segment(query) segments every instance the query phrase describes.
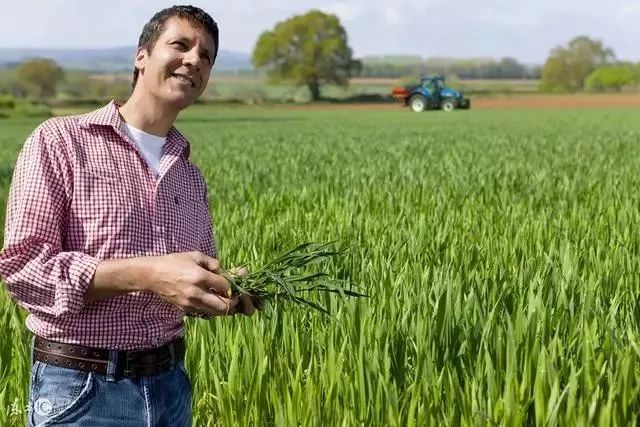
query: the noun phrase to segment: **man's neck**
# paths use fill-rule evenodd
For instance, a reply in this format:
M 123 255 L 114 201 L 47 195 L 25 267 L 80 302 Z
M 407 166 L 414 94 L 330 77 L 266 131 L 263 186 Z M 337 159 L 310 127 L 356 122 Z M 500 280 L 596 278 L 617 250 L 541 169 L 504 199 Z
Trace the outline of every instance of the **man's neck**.
M 166 136 L 176 119 L 178 112 L 163 105 L 152 97 L 148 95 L 142 95 L 138 92 L 135 89 L 128 101 L 119 108 L 119 113 L 127 124 L 152 135 L 162 136 Z

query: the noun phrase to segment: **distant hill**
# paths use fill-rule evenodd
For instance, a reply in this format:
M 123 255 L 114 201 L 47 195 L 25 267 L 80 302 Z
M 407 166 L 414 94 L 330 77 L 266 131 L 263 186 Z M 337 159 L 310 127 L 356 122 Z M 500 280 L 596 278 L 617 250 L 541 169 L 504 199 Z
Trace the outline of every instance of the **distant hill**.
M 0 67 L 10 68 L 25 60 L 38 57 L 44 57 L 51 58 L 65 68 L 81 69 L 96 72 L 111 72 L 128 71 L 132 68 L 133 58 L 135 51 L 135 46 L 98 49 L 52 49 L 30 48 L 21 49 L 17 48 L 0 48 Z M 252 70 L 249 54 L 225 50 L 221 50 L 216 61 L 215 69 L 221 71 Z

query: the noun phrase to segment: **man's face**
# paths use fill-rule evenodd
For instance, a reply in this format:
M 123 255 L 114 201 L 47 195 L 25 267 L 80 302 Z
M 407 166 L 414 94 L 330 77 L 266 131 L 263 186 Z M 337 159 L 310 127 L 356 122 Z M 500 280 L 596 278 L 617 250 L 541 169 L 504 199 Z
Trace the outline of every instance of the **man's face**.
M 160 36 L 153 47 L 151 53 L 144 49 L 139 49 L 136 56 L 136 67 L 141 70 L 136 87 L 142 84 L 142 89 L 163 103 L 167 103 L 179 110 L 183 109 L 192 104 L 202 93 L 207 85 L 213 63 L 213 57 L 215 46 L 213 39 L 204 29 L 194 26 L 188 21 L 175 17 L 167 19 L 164 32 Z

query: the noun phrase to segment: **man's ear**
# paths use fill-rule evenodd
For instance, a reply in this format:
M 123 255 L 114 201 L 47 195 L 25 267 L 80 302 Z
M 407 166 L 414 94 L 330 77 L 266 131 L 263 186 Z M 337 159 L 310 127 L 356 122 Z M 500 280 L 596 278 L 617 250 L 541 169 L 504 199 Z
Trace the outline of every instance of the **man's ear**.
M 138 47 L 140 48 L 137 48 L 135 57 L 134 66 L 136 68 L 141 72 L 143 72 L 144 68 L 145 68 L 148 55 L 146 48 Z

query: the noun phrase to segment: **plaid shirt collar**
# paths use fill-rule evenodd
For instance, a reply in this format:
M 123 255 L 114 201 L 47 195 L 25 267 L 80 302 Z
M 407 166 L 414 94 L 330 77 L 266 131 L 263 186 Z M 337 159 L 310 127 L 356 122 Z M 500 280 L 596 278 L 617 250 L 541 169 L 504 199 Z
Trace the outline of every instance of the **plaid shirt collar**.
M 113 100 L 99 109 L 83 115 L 78 119 L 81 127 L 89 127 L 93 125 L 112 127 L 117 134 L 125 140 L 128 140 L 124 133 L 123 128 L 124 121 L 120 115 L 118 109 L 123 104 Z M 186 138 L 172 125 L 167 135 L 166 153 L 178 156 L 184 154 L 187 159 L 190 154 L 190 145 Z

